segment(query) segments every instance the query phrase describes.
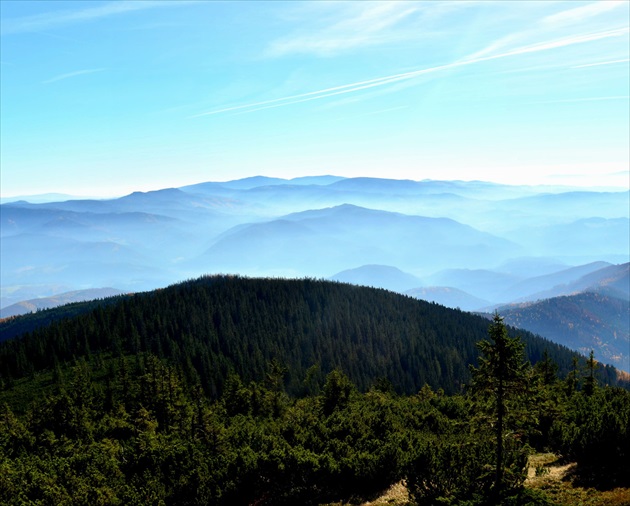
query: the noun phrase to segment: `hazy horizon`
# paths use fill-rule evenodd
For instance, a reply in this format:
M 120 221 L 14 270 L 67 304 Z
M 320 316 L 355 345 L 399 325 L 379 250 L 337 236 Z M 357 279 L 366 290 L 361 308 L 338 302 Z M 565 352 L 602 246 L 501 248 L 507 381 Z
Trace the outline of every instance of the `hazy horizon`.
M 282 179 L 288 181 L 304 178 L 333 176 L 348 179 L 369 177 L 367 176 L 355 175 L 346 177 L 335 174 L 314 174 L 298 175 L 291 177 L 282 177 L 271 175 L 255 174 L 244 178 L 228 179 L 219 181 L 205 180 L 179 185 L 161 187 L 148 184 L 136 189 L 127 189 L 121 192 L 104 191 L 100 193 L 96 191 L 89 194 L 65 193 L 51 192 L 27 194 L 5 195 L 0 191 L 0 203 L 8 203 L 24 198 L 33 198 L 33 203 L 55 202 L 64 199 L 117 199 L 137 192 L 145 193 L 173 188 L 177 188 L 210 182 L 219 184 L 256 178 Z M 611 192 L 626 192 L 630 190 L 627 185 L 583 185 L 573 184 L 569 185 L 548 183 L 532 184 L 504 183 L 493 181 L 474 179 L 467 180 L 457 179 L 418 179 L 383 177 L 370 176 L 369 179 L 377 179 L 399 181 L 430 182 L 436 182 L 443 181 L 448 182 L 471 183 L 481 182 L 506 186 L 537 188 L 541 190 L 566 191 L 582 191 L 580 190 Z M 624 176 L 626 174 L 616 174 Z
M 480 180 L 508 184 L 627 188 L 630 184 L 629 33 L 629 2 L 140 2 L 60 1 L 1 1 L 1 191 L 3 197 L 52 193 L 108 197 L 210 181 L 225 181 L 260 175 L 290 179 L 298 176 L 327 174 L 419 180 Z

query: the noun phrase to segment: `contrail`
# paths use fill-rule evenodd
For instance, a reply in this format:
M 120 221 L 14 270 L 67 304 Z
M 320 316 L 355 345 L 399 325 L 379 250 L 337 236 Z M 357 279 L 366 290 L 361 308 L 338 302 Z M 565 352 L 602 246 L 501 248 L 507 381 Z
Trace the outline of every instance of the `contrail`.
M 593 63 L 574 66 L 570 67 L 573 68 L 580 68 L 596 66 L 613 64 L 630 62 L 630 59 L 625 58 L 627 59 L 622 59 L 609 61 Z
M 89 74 L 99 72 L 106 70 L 103 68 L 99 68 L 95 69 L 88 69 L 80 70 L 60 75 L 54 77 L 41 82 L 43 84 L 47 84 L 62 80 L 81 75 Z
M 458 61 L 438 66 L 347 84 L 310 92 L 275 99 L 223 108 L 198 114 L 189 118 L 194 118 L 219 114 L 236 111 L 246 113 L 311 101 L 385 85 L 400 81 L 412 79 L 422 75 L 474 64 L 518 55 L 532 53 L 612 37 L 620 36 L 629 32 L 629 27 L 588 34 L 576 35 L 520 47 L 499 54 Z

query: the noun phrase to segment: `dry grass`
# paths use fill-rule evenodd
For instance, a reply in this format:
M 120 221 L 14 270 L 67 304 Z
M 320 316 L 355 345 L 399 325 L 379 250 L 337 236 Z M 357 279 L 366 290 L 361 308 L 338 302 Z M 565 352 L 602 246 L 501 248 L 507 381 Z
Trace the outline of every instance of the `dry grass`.
M 530 488 L 542 490 L 550 500 L 559 505 L 566 506 L 630 506 L 630 488 L 618 488 L 604 491 L 591 488 L 586 488 L 576 485 L 573 480 L 575 473 L 576 463 L 563 463 L 555 454 L 547 453 L 545 454 L 536 454 L 531 456 L 529 462 L 528 476 L 525 485 Z
M 618 488 L 605 491 L 577 486 L 573 480 L 577 464 L 563 462 L 556 455 L 549 453 L 532 455 L 529 460 L 528 476 L 525 483 L 526 487 L 543 491 L 549 499 L 559 506 L 630 506 L 630 488 Z M 399 482 L 380 495 L 370 499 L 354 500 L 331 503 L 321 506 L 407 506 L 411 504 L 409 498 L 408 492 L 403 482 Z
M 407 489 L 403 483 L 404 482 L 399 482 L 391 487 L 381 496 L 373 500 L 362 503 L 361 506 L 393 506 L 391 505 L 400 506 L 405 505 L 409 503 L 409 495 Z
M 402 481 L 393 485 L 381 494 L 367 500 L 354 500 L 331 503 L 322 506 L 406 506 L 410 504 L 408 492 Z

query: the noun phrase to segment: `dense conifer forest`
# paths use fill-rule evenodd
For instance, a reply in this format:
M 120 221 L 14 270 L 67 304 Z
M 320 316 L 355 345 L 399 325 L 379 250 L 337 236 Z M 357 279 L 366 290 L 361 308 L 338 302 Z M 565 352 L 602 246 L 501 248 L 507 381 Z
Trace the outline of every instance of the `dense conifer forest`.
M 476 343 L 486 336 L 488 321 L 482 318 L 383 290 L 309 279 L 295 280 L 242 278 L 237 276 L 212 276 L 177 284 L 164 289 L 96 302 L 73 304 L 0 323 L 0 332 L 12 336 L 26 334 L 20 339 L 9 340 L 0 347 L 0 378 L 6 382 L 89 354 L 109 352 L 116 356 L 149 353 L 168 360 L 183 371 L 189 381 L 199 381 L 210 398 L 217 398 L 229 373 L 236 373 L 246 381 L 262 379 L 269 361 L 275 360 L 287 367 L 286 389 L 290 395 L 304 394 L 302 381 L 309 369 L 319 369 L 318 378 L 336 368 L 341 368 L 363 392 L 378 378 L 387 378 L 398 393 L 415 394 L 425 383 L 450 393 L 458 392 L 469 379 L 468 365 L 476 363 Z M 526 332 L 509 329 L 512 335 L 518 334 L 526 342 L 526 356 L 535 364 L 546 351 L 565 375 L 570 370 L 573 353 L 566 348 Z M 600 373 L 608 384 L 615 381 L 616 373 L 613 367 L 603 367 Z
M 356 497 L 405 480 L 413 504 L 552 504 L 544 493 L 524 488 L 527 454 L 533 451 L 553 451 L 577 462 L 581 478 L 597 487 L 628 486 L 630 439 L 630 392 L 616 385 L 616 371 L 536 336 L 507 328 L 497 314 L 491 324 L 483 318 L 381 290 L 313 280 L 247 279 L 228 275 L 197 279 L 152 292 L 108 299 L 105 303 L 74 305 L 5 322 L 0 329 L 23 329 L 27 333 L 0 343 L 0 502 L 8 504 L 141 504 L 258 505 L 316 504 Z

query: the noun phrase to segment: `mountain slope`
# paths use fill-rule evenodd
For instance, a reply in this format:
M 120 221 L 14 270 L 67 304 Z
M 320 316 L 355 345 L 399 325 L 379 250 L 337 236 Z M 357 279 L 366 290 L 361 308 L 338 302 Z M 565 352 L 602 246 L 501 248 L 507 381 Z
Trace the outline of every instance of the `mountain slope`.
M 456 288 L 477 298 L 494 302 L 501 302 L 500 294 L 523 279 L 514 275 L 487 269 L 447 269 L 436 273 L 426 278 L 427 283 L 429 283 L 433 286 L 444 286 Z
M 422 281 L 419 278 L 394 267 L 382 265 L 365 265 L 360 267 L 343 271 L 336 274 L 329 279 L 333 280 L 358 285 L 382 288 L 402 293 L 414 287 L 422 285 Z
M 350 264 L 374 264 L 391 265 L 411 273 L 435 269 L 466 261 L 477 265 L 493 263 L 517 253 L 519 248 L 510 242 L 449 219 L 412 216 L 363 208 L 351 205 L 341 206 L 292 214 L 270 222 L 253 224 L 245 228 L 241 227 L 233 233 L 226 234 L 209 249 L 198 264 L 209 270 L 262 275 L 290 274 L 307 270 L 311 275 L 324 276 L 347 269 Z
M 489 301 L 476 297 L 456 288 L 448 287 L 433 287 L 421 287 L 408 290 L 406 293 L 411 296 L 419 299 L 437 303 L 452 308 L 457 308 L 466 311 L 475 311 L 490 305 Z
M 66 292 L 47 297 L 22 301 L 1 309 L 0 310 L 0 318 L 4 318 L 21 315 L 70 303 L 87 301 L 120 295 L 125 292 L 112 288 L 101 288 L 99 289 L 89 289 Z
M 584 276 L 612 265 L 607 262 L 593 262 L 588 264 L 563 269 L 544 275 L 530 277 L 511 286 L 500 294 L 500 298 L 507 301 L 521 301 L 534 300 L 541 297 L 536 295 L 542 292 L 553 293 L 556 289 L 556 295 L 561 295 L 564 286 L 574 282 Z
M 315 365 L 325 373 L 339 366 L 362 389 L 368 389 L 377 378 L 387 378 L 400 392 L 415 393 L 426 383 L 455 392 L 469 379 L 468 364 L 476 362 L 476 342 L 487 336 L 487 322 L 484 318 L 386 291 L 337 283 L 311 280 L 248 279 L 220 276 L 203 278 L 152 292 L 128 296 L 99 305 L 89 313 L 64 319 L 62 308 L 54 309 L 57 321 L 20 339 L 10 340 L 0 344 L 0 374 L 4 379 L 20 377 L 33 371 L 51 367 L 58 361 L 74 360 L 89 352 L 137 353 L 147 351 L 172 360 L 191 377 L 198 377 L 210 395 L 218 395 L 228 374 L 234 370 L 245 380 L 262 378 L 271 360 L 288 366 L 288 386 L 291 393 L 300 392 L 307 369 Z M 569 350 L 525 332 L 519 332 L 527 345 L 527 355 L 536 362 L 546 348 L 564 372 L 569 369 L 572 355 Z M 47 314 L 43 312 L 16 318 L 26 319 Z
M 569 259 L 576 259 L 580 261 L 591 258 L 616 260 L 618 258 L 628 258 L 628 250 L 630 243 L 630 219 L 626 217 L 603 218 L 599 217 L 587 217 L 568 223 L 555 224 L 551 222 L 544 226 L 526 227 L 520 228 L 511 233 L 506 234 L 510 239 L 528 248 L 531 255 L 554 255 Z
M 565 295 L 570 295 L 587 291 L 604 293 L 625 300 L 630 300 L 630 263 L 615 265 L 610 265 L 584 275 L 568 283 L 555 286 L 550 289 L 530 295 L 529 300 L 550 298 Z
M 559 193 L 544 193 L 515 199 L 503 200 L 498 207 L 500 211 L 507 212 L 526 209 L 531 211 L 532 216 L 547 217 L 548 222 L 553 222 L 559 217 L 563 218 L 564 223 L 579 220 L 585 217 L 584 210 L 591 210 L 590 217 L 612 218 L 627 217 L 630 204 L 630 191 L 614 192 L 566 191 Z
M 0 255 L 2 259 L 2 288 L 3 304 L 9 305 L 24 299 L 36 298 L 37 294 L 15 299 L 4 293 L 12 287 L 66 284 L 86 287 L 118 286 L 131 291 L 150 288 L 154 283 L 172 281 L 172 274 L 166 265 L 132 247 L 112 240 L 94 241 L 84 241 L 66 237 L 35 234 L 22 234 L 3 237 L 0 243 Z
M 611 364 L 626 371 L 630 371 L 630 308 L 627 301 L 597 293 L 586 292 L 575 295 L 557 297 L 533 303 L 500 307 L 499 312 L 504 316 L 506 323 L 526 329 L 585 354 L 593 349 L 598 360 Z

